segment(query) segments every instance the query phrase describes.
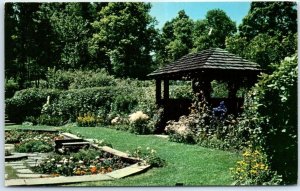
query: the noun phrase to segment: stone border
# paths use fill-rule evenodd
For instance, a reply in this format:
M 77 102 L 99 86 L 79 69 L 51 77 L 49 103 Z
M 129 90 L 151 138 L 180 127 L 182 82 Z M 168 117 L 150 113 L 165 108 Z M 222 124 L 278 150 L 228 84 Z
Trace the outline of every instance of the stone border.
M 143 160 L 127 156 L 129 154 L 114 149 L 107 146 L 102 147 L 92 143 L 93 140 L 89 139 L 83 139 L 90 142 L 92 147 L 96 148 L 120 157 L 123 158 L 136 161 L 136 163 L 127 167 L 108 173 L 104 174 L 89 175 L 77 176 L 68 176 L 51 177 L 37 178 L 23 179 L 25 178 L 17 179 L 13 179 L 5 180 L 5 186 L 32 186 L 51 185 L 66 184 L 84 182 L 99 181 L 110 180 L 114 180 L 122 178 L 142 172 L 151 167 L 148 165 Z M 63 136 L 76 139 L 81 138 L 71 133 L 61 133 Z
M 112 180 L 123 178 L 131 175 L 139 173 L 149 168 L 151 166 L 149 165 L 143 165 L 135 164 L 122 169 L 121 169 L 105 174 L 88 175 L 78 176 L 70 176 L 68 177 L 64 176 L 49 178 L 42 178 L 20 179 L 13 179 L 5 180 L 5 186 L 30 186 L 47 185 L 68 184 L 72 183 L 87 182 L 95 181 Z

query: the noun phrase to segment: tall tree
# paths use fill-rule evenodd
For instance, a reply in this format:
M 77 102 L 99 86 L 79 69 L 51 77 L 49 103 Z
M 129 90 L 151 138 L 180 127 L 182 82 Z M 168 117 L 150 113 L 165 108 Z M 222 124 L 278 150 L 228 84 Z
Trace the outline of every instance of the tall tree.
M 193 29 L 194 23 L 185 12 L 186 11 L 182 10 L 178 12 L 178 16 L 170 21 L 166 22 L 162 30 L 162 34 L 160 35 L 161 45 L 159 49 L 157 54 L 157 58 L 160 63 L 160 65 L 163 65 L 173 61 L 189 53 L 193 45 L 191 36 L 192 36 Z
M 225 48 L 225 41 L 226 37 L 231 36 L 236 32 L 236 24 L 227 16 L 225 12 L 219 9 L 215 9 L 207 12 L 206 17 L 204 20 L 200 20 L 195 23 L 195 27 L 193 35 L 194 43 L 194 48 L 196 51 L 200 51 L 204 49 L 213 48 Z
M 293 34 L 297 32 L 297 17 L 296 2 L 252 2 L 248 15 L 245 16 L 241 25 L 239 26 L 240 36 L 246 37 L 249 42 L 252 39 L 256 36 L 263 33 L 272 36 L 277 35 L 282 37 L 284 36 L 288 36 L 289 34 Z
M 242 23 L 239 27 L 239 33 L 233 37 L 226 38 L 226 49 L 233 53 L 239 54 L 239 55 L 258 63 L 268 72 L 272 72 L 272 68 L 268 66 L 272 63 L 279 63 L 284 57 L 293 55 L 297 48 L 297 13 L 295 3 L 287 2 L 252 2 L 249 13 L 244 18 Z
M 5 29 L 5 45 L 6 53 L 5 57 L 6 69 L 6 77 L 8 78 L 12 76 L 17 79 L 20 87 L 23 88 L 27 86 L 25 82 L 29 82 L 32 80 L 38 81 L 41 75 L 41 71 L 38 65 L 39 60 L 41 51 L 37 37 L 40 36 L 39 29 L 41 26 L 39 21 L 37 18 L 37 12 L 41 4 L 39 3 L 6 3 L 5 7 L 7 11 L 5 18 L 5 24 L 8 28 Z
M 66 69 L 83 67 L 89 63 L 88 52 L 87 48 L 88 34 L 88 24 L 87 20 L 83 18 L 82 13 L 82 4 L 78 3 L 50 3 L 48 4 L 44 4 L 42 10 L 51 24 L 52 30 L 58 39 L 55 43 L 58 49 L 60 50 L 58 63 L 56 63 L 58 68 Z
M 154 27 L 155 21 L 149 14 L 151 6 L 149 3 L 109 3 L 106 7 L 102 8 L 99 14 L 99 20 L 94 22 L 93 25 L 95 32 L 92 39 L 91 39 L 89 48 L 92 55 L 101 55 L 101 60 L 97 61 L 104 63 L 108 71 L 119 77 L 128 77 L 141 78 L 145 77 L 151 67 L 152 61 L 151 52 L 154 48 L 155 38 L 157 32 Z

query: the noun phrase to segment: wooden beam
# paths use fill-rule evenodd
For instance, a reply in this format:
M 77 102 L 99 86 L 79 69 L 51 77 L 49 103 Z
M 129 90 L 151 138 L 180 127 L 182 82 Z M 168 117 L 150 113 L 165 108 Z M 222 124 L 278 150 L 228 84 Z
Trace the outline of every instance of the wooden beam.
M 165 79 L 164 82 L 164 94 L 163 97 L 164 95 L 163 99 L 165 100 L 168 100 L 169 98 L 169 80 Z
M 156 79 L 156 104 L 160 105 L 161 101 L 161 80 L 160 79 Z

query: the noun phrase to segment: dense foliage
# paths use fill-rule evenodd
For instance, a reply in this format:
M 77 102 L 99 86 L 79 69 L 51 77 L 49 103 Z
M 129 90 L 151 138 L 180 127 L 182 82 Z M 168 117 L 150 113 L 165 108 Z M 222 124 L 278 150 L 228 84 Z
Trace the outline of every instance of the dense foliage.
M 278 63 L 287 56 L 292 56 L 297 49 L 297 15 L 296 4 L 293 2 L 252 2 L 248 15 L 245 16 L 239 28 L 239 33 L 226 39 L 226 49 L 230 52 L 234 53 L 258 63 L 270 74 L 273 70 L 269 67 L 271 63 Z
M 30 89 L 26 89 L 16 92 L 15 94 L 12 98 L 8 99 L 6 99 L 5 104 L 5 109 L 6 113 L 11 121 L 19 123 L 24 121 L 27 116 L 31 116 L 38 117 L 41 113 L 42 108 L 43 106 L 46 102 L 48 96 L 50 96 L 52 100 L 53 99 L 57 98 L 59 95 L 60 91 L 53 89 L 48 89 L 28 88 Z
M 244 113 L 243 126 L 252 129 L 252 141 L 253 145 L 262 146 L 267 154 L 268 158 L 270 161 L 271 169 L 277 171 L 283 178 L 284 183 L 296 183 L 297 179 L 297 152 L 297 101 L 297 78 L 298 74 L 297 70 L 298 66 L 297 61 L 297 55 L 292 57 L 288 57 L 279 64 L 273 66 L 275 71 L 269 75 L 266 74 L 262 76 L 259 82 L 250 94 L 251 97 L 249 101 L 250 102 Z

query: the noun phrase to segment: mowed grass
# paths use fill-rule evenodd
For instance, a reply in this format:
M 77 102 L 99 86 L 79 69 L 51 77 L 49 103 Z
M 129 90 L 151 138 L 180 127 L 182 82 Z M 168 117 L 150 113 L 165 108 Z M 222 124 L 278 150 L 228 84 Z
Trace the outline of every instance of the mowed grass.
M 172 142 L 165 138 L 157 137 L 153 135 L 137 135 L 122 131 L 100 127 L 70 127 L 70 131 L 75 134 L 79 133 L 80 134 L 87 138 L 102 139 L 112 144 L 115 149 L 126 152 L 127 151 L 131 151 L 139 146 L 145 149 L 148 147 L 155 149 L 160 157 L 166 160 L 166 166 L 159 168 L 153 168 L 143 173 L 118 180 L 112 181 L 106 181 L 90 182 L 73 184 L 70 186 L 175 186 L 176 183 L 181 183 L 185 186 L 225 185 L 230 185 L 233 181 L 230 175 L 229 168 L 234 167 L 235 163 L 241 157 L 236 153 L 228 152 L 219 150 L 204 148 L 197 145 L 191 145 Z M 17 126 L 14 128 L 22 128 L 22 126 Z M 51 127 L 41 127 L 44 128 L 51 129 Z

